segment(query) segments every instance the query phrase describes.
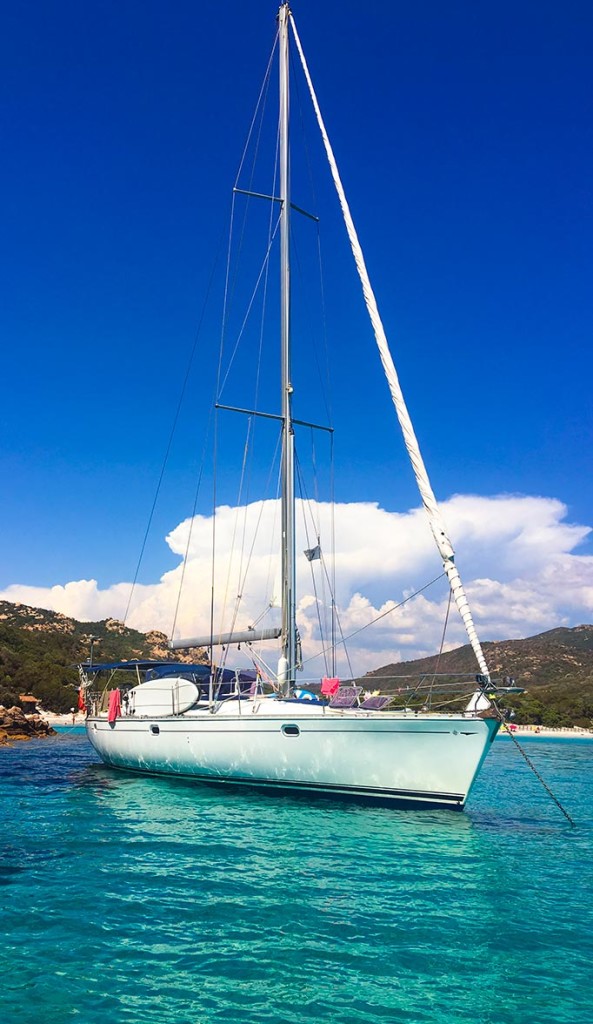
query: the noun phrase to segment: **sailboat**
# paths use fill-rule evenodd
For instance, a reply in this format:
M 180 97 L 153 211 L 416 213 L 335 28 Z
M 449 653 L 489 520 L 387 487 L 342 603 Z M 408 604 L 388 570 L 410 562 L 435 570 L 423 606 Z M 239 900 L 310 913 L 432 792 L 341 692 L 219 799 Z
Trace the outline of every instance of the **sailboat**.
M 117 769 L 190 778 L 199 781 L 320 794 L 401 806 L 462 809 L 501 722 L 491 698 L 498 688 L 490 677 L 455 560 L 453 548 L 440 515 L 401 390 L 355 228 L 289 4 L 283 2 L 278 11 L 279 89 L 279 196 L 271 197 L 279 204 L 281 279 L 280 321 L 282 454 L 281 459 L 281 626 L 172 640 L 170 649 L 242 645 L 279 640 L 280 652 L 274 679 L 265 687 L 258 674 L 199 664 L 129 662 L 81 666 L 81 695 L 87 709 L 86 729 L 92 745 L 105 763 Z M 450 589 L 477 660 L 477 671 L 463 705 L 452 711 L 398 707 L 389 695 L 362 697 L 356 679 L 347 686 L 326 678 L 320 690 L 305 690 L 298 684 L 299 647 L 295 560 L 295 465 L 291 335 L 289 119 L 289 36 L 294 40 L 313 104 L 385 373 L 422 499 Z M 109 689 L 111 680 L 121 671 L 128 672 L 129 682 Z M 108 681 L 101 693 L 101 672 Z

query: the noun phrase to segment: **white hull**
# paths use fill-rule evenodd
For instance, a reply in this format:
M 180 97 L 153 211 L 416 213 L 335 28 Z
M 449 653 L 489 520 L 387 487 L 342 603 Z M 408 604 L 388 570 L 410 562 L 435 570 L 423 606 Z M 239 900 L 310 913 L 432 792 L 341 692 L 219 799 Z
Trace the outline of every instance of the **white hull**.
M 112 767 L 148 773 L 184 776 L 205 781 L 318 792 L 397 804 L 462 808 L 499 724 L 494 720 L 461 715 L 413 714 L 329 709 L 305 703 L 259 699 L 244 701 L 228 700 L 213 713 L 205 709 L 174 716 L 121 716 L 111 725 L 104 714 L 87 718 L 88 738 L 104 762 Z

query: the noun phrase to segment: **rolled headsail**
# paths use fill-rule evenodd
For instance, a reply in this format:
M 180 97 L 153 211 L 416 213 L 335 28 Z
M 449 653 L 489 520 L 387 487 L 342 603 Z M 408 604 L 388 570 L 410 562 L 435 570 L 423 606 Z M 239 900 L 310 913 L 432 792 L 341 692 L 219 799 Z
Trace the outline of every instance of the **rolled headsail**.
M 333 152 L 324 123 L 294 20 L 291 14 L 292 29 L 313 104 L 345 222 L 354 258 L 361 282 L 364 298 L 373 328 L 382 363 L 422 500 L 449 582 L 453 598 L 458 609 L 482 674 L 490 676 L 459 573 L 454 560 L 454 551 L 443 522 L 427 473 L 403 395 L 367 270 L 363 254 L 345 194 Z
M 173 639 L 168 642 L 169 649 L 174 651 L 202 647 L 223 646 L 230 645 L 249 644 L 260 641 L 275 640 L 281 636 L 281 628 L 274 627 L 266 629 L 257 630 L 250 628 L 246 630 L 220 634 L 206 634 L 190 638 Z

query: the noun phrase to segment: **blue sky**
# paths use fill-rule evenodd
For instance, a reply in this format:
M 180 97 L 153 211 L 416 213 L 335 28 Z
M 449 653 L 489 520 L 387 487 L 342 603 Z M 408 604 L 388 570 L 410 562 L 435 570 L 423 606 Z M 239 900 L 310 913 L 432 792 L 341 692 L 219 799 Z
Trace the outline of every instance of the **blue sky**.
M 0 584 L 46 588 L 85 578 L 107 587 L 132 576 L 212 267 L 228 223 L 230 192 L 273 39 L 275 6 L 267 3 L 80 4 L 57 1 L 14 4 L 3 11 L 2 53 L 1 280 L 0 332 L 3 354 L 0 540 Z M 321 5 L 303 0 L 293 9 L 365 253 L 401 379 L 437 496 L 518 494 L 561 501 L 569 523 L 592 525 L 591 201 L 593 9 L 585 2 L 451 3 Z M 324 270 L 328 302 L 336 307 L 327 334 L 338 350 L 332 373 L 339 502 L 377 502 L 390 511 L 411 509 L 417 501 L 335 208 L 329 214 Z M 221 316 L 217 287 L 198 342 L 196 364 L 171 463 L 140 578 L 148 584 L 179 563 L 163 540 L 190 512 Z M 315 419 L 302 372 L 299 411 Z M 295 185 L 295 201 L 311 202 L 304 179 Z M 320 176 L 317 197 L 331 196 L 329 184 Z M 583 537 L 578 553 L 591 555 L 591 539 Z M 305 127 L 313 151 L 317 145 L 312 122 Z

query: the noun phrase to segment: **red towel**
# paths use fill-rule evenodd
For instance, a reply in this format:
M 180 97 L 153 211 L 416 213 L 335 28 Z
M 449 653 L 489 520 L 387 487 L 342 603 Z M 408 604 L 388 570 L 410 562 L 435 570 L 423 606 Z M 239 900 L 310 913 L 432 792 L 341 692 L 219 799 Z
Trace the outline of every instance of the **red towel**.
M 321 694 L 325 696 L 332 697 L 338 690 L 340 683 L 339 677 L 323 677 L 321 684 Z
M 117 718 L 121 715 L 121 692 L 119 689 L 113 689 L 109 694 L 108 719 L 109 723 L 114 723 Z

